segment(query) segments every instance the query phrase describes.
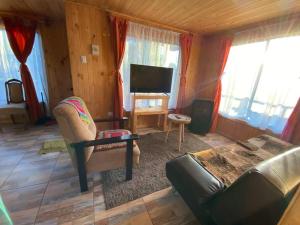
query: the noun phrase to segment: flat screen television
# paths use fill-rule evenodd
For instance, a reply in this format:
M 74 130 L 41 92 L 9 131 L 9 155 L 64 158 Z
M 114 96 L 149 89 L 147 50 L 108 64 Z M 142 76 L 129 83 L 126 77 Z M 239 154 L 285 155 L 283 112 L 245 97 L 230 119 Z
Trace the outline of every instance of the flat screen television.
M 131 64 L 130 67 L 130 92 L 133 93 L 170 93 L 171 91 L 172 78 L 173 72 L 173 68 L 160 67 L 152 66 L 141 65 L 135 64 Z

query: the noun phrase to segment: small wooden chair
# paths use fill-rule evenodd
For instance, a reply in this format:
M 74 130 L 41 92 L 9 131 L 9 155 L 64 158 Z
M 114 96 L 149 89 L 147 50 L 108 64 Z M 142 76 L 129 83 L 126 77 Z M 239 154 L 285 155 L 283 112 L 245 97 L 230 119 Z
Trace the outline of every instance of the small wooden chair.
M 11 79 L 5 82 L 6 97 L 7 99 L 7 104 L 1 105 L 0 106 L 0 114 L 10 116 L 11 119 L 14 124 L 16 123 L 14 115 L 23 115 L 24 119 L 24 127 L 27 127 L 27 122 L 28 124 L 29 120 L 27 109 L 27 105 L 25 101 L 24 94 L 23 85 L 22 81 L 15 79 Z

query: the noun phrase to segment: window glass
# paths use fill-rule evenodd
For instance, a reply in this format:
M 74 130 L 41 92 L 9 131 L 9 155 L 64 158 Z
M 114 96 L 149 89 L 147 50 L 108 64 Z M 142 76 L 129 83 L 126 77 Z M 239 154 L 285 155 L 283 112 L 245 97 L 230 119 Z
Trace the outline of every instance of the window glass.
M 263 129 L 269 129 L 276 133 L 281 133 L 300 95 L 300 69 L 298 61 L 300 57 L 300 36 L 295 37 L 281 38 L 266 41 L 236 46 L 232 46 L 222 80 L 222 96 L 220 108 L 220 113 L 224 116 L 243 120 L 247 122 L 251 125 Z

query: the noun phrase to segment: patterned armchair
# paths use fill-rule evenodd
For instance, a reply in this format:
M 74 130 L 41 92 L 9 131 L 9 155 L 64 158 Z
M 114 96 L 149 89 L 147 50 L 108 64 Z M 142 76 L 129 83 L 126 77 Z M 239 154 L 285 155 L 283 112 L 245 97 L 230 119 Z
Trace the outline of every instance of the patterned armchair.
M 78 97 L 71 97 L 64 100 L 55 107 L 54 113 L 63 137 L 68 147 L 68 151 L 72 160 L 73 166 L 78 170 L 81 192 L 88 191 L 87 180 L 87 173 L 105 171 L 126 166 L 126 180 L 132 179 L 132 166 L 139 163 L 140 150 L 138 146 L 135 142 L 139 137 L 127 130 L 122 129 L 97 132 L 95 122 L 114 122 L 119 121 L 122 126 L 127 118 L 103 120 L 93 120 L 83 100 Z

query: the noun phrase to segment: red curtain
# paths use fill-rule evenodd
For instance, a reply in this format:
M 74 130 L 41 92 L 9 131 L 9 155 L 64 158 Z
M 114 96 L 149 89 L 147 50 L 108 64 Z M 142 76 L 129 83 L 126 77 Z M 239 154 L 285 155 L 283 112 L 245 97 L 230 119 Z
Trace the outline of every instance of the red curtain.
M 16 57 L 20 63 L 20 71 L 26 97 L 26 101 L 28 106 L 29 114 L 32 121 L 35 122 L 41 117 L 41 111 L 40 107 L 33 82 L 30 72 L 26 64 L 27 59 L 31 52 L 33 47 L 34 39 L 36 30 L 37 22 L 33 21 L 24 20 L 20 18 L 3 18 L 4 23 L 7 36 L 11 47 Z
M 177 106 L 175 112 L 177 113 L 181 113 L 184 105 L 185 96 L 186 80 L 186 74 L 188 66 L 188 62 L 189 62 L 191 48 L 192 42 L 193 37 L 192 34 L 188 34 L 184 33 L 185 34 L 180 34 L 180 40 L 179 38 L 180 43 L 181 55 L 181 67 L 180 80 L 180 84 L 178 96 Z
M 115 55 L 116 71 L 117 80 L 116 78 L 116 83 L 114 99 L 114 107 L 113 114 L 114 118 L 122 118 L 123 116 L 124 111 L 123 106 L 123 83 L 120 71 L 120 69 L 124 54 L 125 50 L 126 39 L 126 35 L 128 26 L 128 21 L 124 19 L 113 16 L 111 18 L 112 27 L 112 31 L 114 40 Z M 118 128 L 118 123 L 114 123 L 114 128 Z
M 213 111 L 212 118 L 211 132 L 215 132 L 217 126 L 218 114 L 221 98 L 222 87 L 221 78 L 224 71 L 225 67 L 228 57 L 232 43 L 232 38 L 221 38 L 220 41 L 220 46 L 219 50 L 217 54 L 219 59 L 219 67 L 217 71 L 217 79 L 215 95 L 214 102 L 214 107 Z
M 292 140 L 298 138 L 294 136 L 296 136 L 296 131 L 298 126 L 299 128 L 300 124 L 300 98 L 299 98 L 297 103 L 291 115 L 290 116 L 284 129 L 281 136 L 282 138 L 283 139 L 289 142 L 293 142 L 295 140 Z M 295 141 L 300 141 L 298 140 L 297 140 Z

